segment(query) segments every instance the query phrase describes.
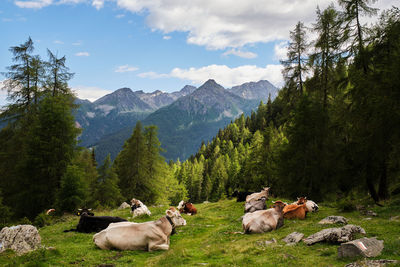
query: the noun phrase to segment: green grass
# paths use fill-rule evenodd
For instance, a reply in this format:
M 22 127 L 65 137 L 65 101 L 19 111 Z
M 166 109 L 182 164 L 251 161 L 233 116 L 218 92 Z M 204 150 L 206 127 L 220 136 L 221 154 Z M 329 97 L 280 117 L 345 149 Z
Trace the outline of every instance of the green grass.
M 307 236 L 329 226 L 318 225 L 318 221 L 329 215 L 342 215 L 349 219 L 349 223 L 359 225 L 365 229 L 368 237 L 376 237 L 384 242 L 385 248 L 380 258 L 400 260 L 400 221 L 389 221 L 390 217 L 400 215 L 400 208 L 377 207 L 373 209 L 379 216 L 366 221 L 365 217 L 358 212 L 344 213 L 339 212 L 334 208 L 320 205 L 320 212 L 313 214 L 309 214 L 307 220 L 285 220 L 284 226 L 278 230 L 263 234 L 242 235 L 237 233 L 242 231 L 241 224 L 241 217 L 243 213 L 243 203 L 238 203 L 234 200 L 225 200 L 215 203 L 197 204 L 198 214 L 194 216 L 183 215 L 187 221 L 187 226 L 178 228 L 177 234 L 171 237 L 171 243 L 169 251 L 146 252 L 142 251 L 107 251 L 98 249 L 92 241 L 93 234 L 85 234 L 73 232 L 63 233 L 65 229 L 74 228 L 78 220 L 75 216 L 63 217 L 64 221 L 40 229 L 42 244 L 53 249 L 41 249 L 18 257 L 12 250 L 0 254 L 0 266 L 96 266 L 100 264 L 113 264 L 117 266 L 343 266 L 358 259 L 351 259 L 341 260 L 337 258 L 337 244 L 318 243 L 312 246 L 308 246 L 301 242 L 295 246 L 286 246 L 282 239 L 287 235 L 295 231 L 303 233 Z M 157 219 L 163 216 L 167 207 L 150 207 L 153 216 L 135 219 L 135 223 Z M 118 216 L 126 218 L 130 216 L 129 210 L 119 211 L 114 210 L 107 212 L 97 212 L 96 215 L 105 215 Z M 279 242 L 268 246 L 257 245 L 258 241 L 267 240 L 274 238 Z

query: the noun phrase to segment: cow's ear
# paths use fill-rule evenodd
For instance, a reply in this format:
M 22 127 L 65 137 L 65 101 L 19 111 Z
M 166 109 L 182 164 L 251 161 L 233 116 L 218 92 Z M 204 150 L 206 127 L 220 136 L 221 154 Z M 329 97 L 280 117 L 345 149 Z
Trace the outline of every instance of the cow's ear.
M 92 209 L 88 209 L 88 211 L 92 211 Z
M 275 204 L 275 201 L 273 201 L 271 202 Z
M 307 199 L 307 197 L 304 197 L 304 199 Z
M 174 216 L 173 215 L 173 212 L 172 211 L 168 209 L 167 211 L 166 209 L 166 215 L 170 217 Z
M 297 200 L 300 200 L 299 196 L 298 198 L 297 196 Z

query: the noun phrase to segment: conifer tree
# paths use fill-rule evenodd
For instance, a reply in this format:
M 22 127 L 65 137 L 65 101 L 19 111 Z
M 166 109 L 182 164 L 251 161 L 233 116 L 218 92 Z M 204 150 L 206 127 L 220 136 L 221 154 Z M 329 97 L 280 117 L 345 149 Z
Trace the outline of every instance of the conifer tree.
M 99 174 L 97 179 L 96 184 L 94 195 L 94 200 L 102 206 L 113 208 L 118 206 L 123 199 L 120 190 L 118 186 L 118 177 L 113 168 L 111 162 L 110 155 L 108 154 L 102 165 L 98 169 Z

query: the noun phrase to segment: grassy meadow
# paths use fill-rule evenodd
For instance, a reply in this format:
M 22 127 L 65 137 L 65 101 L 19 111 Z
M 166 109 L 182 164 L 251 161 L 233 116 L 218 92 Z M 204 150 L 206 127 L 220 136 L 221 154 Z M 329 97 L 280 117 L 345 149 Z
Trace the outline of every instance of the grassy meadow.
M 349 223 L 359 225 L 365 229 L 368 237 L 376 237 L 384 242 L 385 247 L 382 254 L 379 258 L 400 260 L 400 221 L 389 220 L 392 216 L 400 216 L 400 207 L 393 208 L 389 206 L 372 208 L 379 215 L 368 220 L 367 216 L 361 215 L 358 211 L 343 213 L 332 207 L 321 205 L 319 213 L 309 214 L 307 220 L 285 220 L 284 226 L 279 230 L 262 234 L 242 235 L 241 220 L 243 213 L 243 203 L 238 203 L 234 200 L 225 200 L 215 203 L 209 203 L 197 204 L 198 214 L 194 216 L 183 215 L 187 221 L 187 225 L 177 229 L 177 234 L 172 236 L 169 251 L 146 252 L 142 251 L 107 251 L 98 249 L 92 241 L 93 234 L 86 234 L 73 232 L 63 233 L 65 229 L 74 228 L 78 221 L 78 217 L 70 215 L 62 217 L 60 222 L 53 225 L 44 227 L 39 230 L 42 238 L 42 244 L 48 248 L 35 251 L 19 257 L 12 250 L 0 254 L 0 266 L 95 266 L 108 264 L 116 266 L 343 266 L 358 259 L 337 259 L 337 244 L 320 243 L 308 246 L 301 242 L 294 246 L 286 246 L 282 239 L 287 235 L 295 231 L 304 233 L 306 237 L 322 229 L 331 227 L 319 225 L 318 221 L 330 215 L 342 215 L 349 219 Z M 133 220 L 137 222 L 141 222 L 158 219 L 165 214 L 166 206 L 162 207 L 149 207 L 152 213 L 152 217 L 144 217 Z M 130 216 L 129 209 L 119 211 L 115 210 L 109 211 L 95 212 L 96 215 L 111 215 L 126 218 Z M 276 238 L 277 243 L 266 246 L 260 245 L 260 241 L 270 240 Z

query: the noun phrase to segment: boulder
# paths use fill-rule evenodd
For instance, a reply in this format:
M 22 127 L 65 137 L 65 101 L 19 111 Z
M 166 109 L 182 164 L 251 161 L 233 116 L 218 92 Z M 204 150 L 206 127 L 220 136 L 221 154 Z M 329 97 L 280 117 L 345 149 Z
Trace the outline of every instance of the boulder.
M 345 257 L 355 257 L 359 256 L 366 257 L 375 257 L 381 254 L 381 250 L 382 251 L 384 247 L 383 242 L 382 240 L 378 240 L 375 238 L 362 238 L 360 239 L 359 239 L 344 243 L 338 248 L 338 257 L 342 258 Z
M 348 263 L 350 264 L 345 265 L 345 267 L 382 267 L 387 265 L 388 264 L 397 264 L 398 262 L 397 260 L 393 260 L 382 259 L 378 260 L 364 260 L 360 262 Z
M 345 226 L 348 222 L 348 221 L 345 217 L 341 216 L 328 216 L 319 222 L 319 224 L 345 224 Z
M 296 232 L 294 232 L 286 236 L 283 240 L 283 241 L 287 243 L 287 245 L 295 244 L 301 241 L 301 240 L 304 236 L 304 234 Z
M 359 226 L 351 225 L 347 225 L 340 228 L 330 228 L 322 230 L 310 236 L 303 240 L 307 245 L 311 245 L 318 242 L 327 242 L 340 243 L 347 242 L 352 240 L 355 233 L 357 233 L 366 234 L 365 230 Z
M 19 226 L 5 227 L 0 231 L 0 252 L 4 252 L 7 248 L 13 250 L 19 255 L 26 253 L 30 251 L 38 249 L 41 245 L 41 238 L 38 232 L 37 228 L 31 225 L 17 225 Z
M 125 208 L 130 208 L 131 207 L 128 203 L 124 202 L 118 207 L 118 210 L 127 209 Z

